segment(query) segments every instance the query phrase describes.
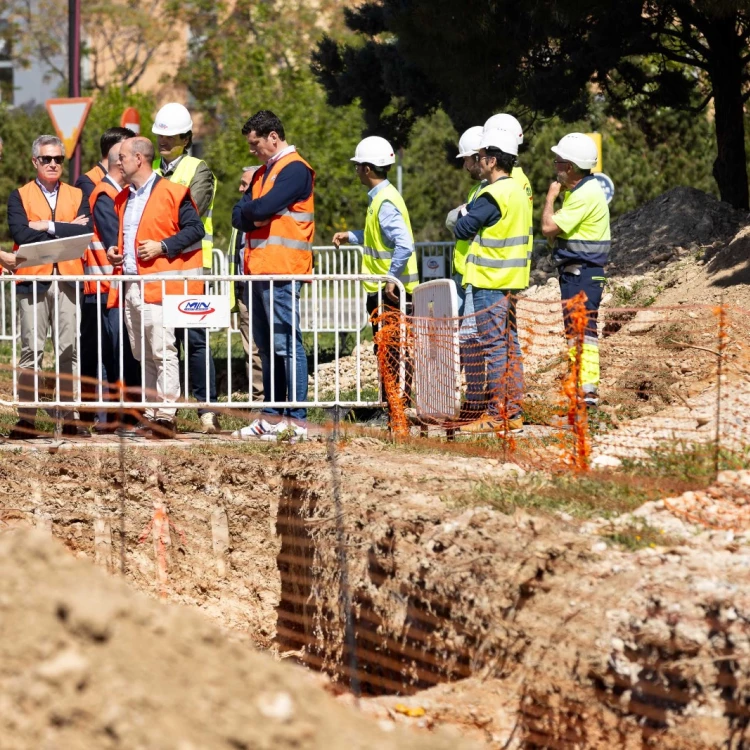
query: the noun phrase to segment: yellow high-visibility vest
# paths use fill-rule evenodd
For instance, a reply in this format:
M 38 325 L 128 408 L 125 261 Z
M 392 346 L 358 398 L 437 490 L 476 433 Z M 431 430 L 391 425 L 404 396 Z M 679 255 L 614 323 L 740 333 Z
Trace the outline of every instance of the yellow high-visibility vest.
M 524 288 L 528 287 L 531 267 L 531 261 L 533 249 L 533 193 L 528 179 L 523 170 L 519 165 L 512 169 L 511 177 L 518 182 L 524 191 L 527 197 L 529 240 L 527 250 L 528 257 L 526 281 Z
M 212 269 L 213 231 L 212 215 L 217 185 L 217 181 L 214 175 L 213 193 L 209 207 L 205 215 L 200 217 L 205 230 L 205 235 L 202 241 L 202 247 L 203 253 L 202 257 L 204 269 Z M 173 174 L 166 178 L 174 183 L 189 187 L 200 164 L 206 163 L 202 160 L 185 154 L 180 159 Z M 157 174 L 162 175 L 161 158 L 155 158 L 152 167 Z
M 464 275 L 466 263 L 465 259 L 471 244 L 470 240 L 457 240 L 454 250 L 453 257 L 453 261 L 454 273 Z M 481 182 L 474 185 L 469 192 L 466 203 L 468 208 L 483 185 Z
M 389 273 L 394 250 L 384 243 L 378 218 L 381 206 L 387 201 L 391 203 L 396 207 L 403 218 L 413 244 L 413 236 L 408 211 L 402 197 L 394 186 L 389 183 L 376 194 L 368 208 L 364 232 L 364 251 L 362 263 L 362 273 L 367 274 L 380 274 L 385 275 Z M 406 292 L 411 293 L 419 282 L 417 261 L 414 247 L 405 268 L 401 275 L 397 277 L 404 285 Z M 368 293 L 375 293 L 385 283 L 369 282 L 364 282 L 363 286 Z
M 508 176 L 485 186 L 478 192 L 477 199 L 486 193 L 496 202 L 501 214 L 500 220 L 492 226 L 482 227 L 472 241 L 466 260 L 466 268 L 463 279 L 464 283 L 483 289 L 502 289 L 517 290 L 525 288 L 527 277 L 528 215 L 528 198 L 518 182 Z

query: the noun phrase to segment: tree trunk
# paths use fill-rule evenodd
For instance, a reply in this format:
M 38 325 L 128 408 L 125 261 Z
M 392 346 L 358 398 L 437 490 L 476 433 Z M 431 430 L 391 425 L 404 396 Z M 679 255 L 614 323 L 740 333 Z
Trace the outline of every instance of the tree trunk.
M 742 99 L 742 84 L 743 68 L 741 60 L 744 50 L 735 30 L 735 18 L 714 20 L 706 31 L 706 37 L 710 50 L 710 75 L 714 96 L 716 134 L 718 154 L 713 167 L 713 175 L 718 185 L 721 199 L 736 208 L 749 210 L 748 181 L 744 135 L 744 107 Z

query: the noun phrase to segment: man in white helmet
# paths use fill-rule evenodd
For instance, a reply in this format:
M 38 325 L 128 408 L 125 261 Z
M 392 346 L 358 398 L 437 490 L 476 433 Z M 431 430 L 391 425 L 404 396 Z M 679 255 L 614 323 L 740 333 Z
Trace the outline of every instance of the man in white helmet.
M 188 187 L 201 217 L 206 233 L 202 242 L 204 272 L 210 273 L 212 267 L 213 227 L 212 213 L 217 181 L 205 161 L 189 155 L 193 140 L 192 130 L 193 124 L 189 111 L 181 104 L 173 102 L 165 105 L 157 112 L 152 129 L 157 138 L 157 155 L 153 164 L 154 171 L 173 182 Z M 207 330 L 198 328 L 188 328 L 187 336 L 188 375 L 192 394 L 197 401 L 215 403 L 217 399 L 215 368 L 213 358 L 207 344 Z M 199 409 L 202 432 L 212 434 L 219 430 L 218 416 L 212 409 Z M 176 329 L 176 338 L 178 349 L 184 344 L 185 329 Z M 206 380 L 206 369 L 208 369 L 208 390 Z
M 360 141 L 351 160 L 355 163 L 355 171 L 362 185 L 368 189 L 369 206 L 363 230 L 336 232 L 333 237 L 333 243 L 337 248 L 343 243 L 359 244 L 364 246 L 362 272 L 366 274 L 390 275 L 400 280 L 404 286 L 407 304 L 411 302 L 411 295 L 419 280 L 413 235 L 408 212 L 403 198 L 387 177 L 390 167 L 395 161 L 394 150 L 387 140 L 378 136 L 371 136 Z M 400 293 L 394 282 L 365 282 L 363 286 L 367 294 L 367 311 L 370 316 L 382 303 L 384 307 L 398 309 Z M 373 333 L 377 332 L 378 326 L 373 322 Z
M 466 264 L 466 257 L 471 243 L 469 239 L 461 239 L 456 241 L 453 255 L 452 277 L 456 286 L 459 306 L 458 314 L 462 319 L 460 327 L 460 357 L 466 380 L 466 397 L 462 407 L 462 418 L 471 419 L 483 410 L 486 403 L 484 369 L 477 332 L 471 285 L 463 286 L 463 280 Z M 468 213 L 479 191 L 487 183 L 482 180 L 479 159 L 479 151 L 483 130 L 483 126 L 474 126 L 463 133 L 459 139 L 457 159 L 463 159 L 463 167 L 469 174 L 474 182 L 469 191 L 466 203 L 449 212 L 446 219 L 446 226 L 452 234 L 459 217 Z
M 471 287 L 479 341 L 486 371 L 489 404 L 486 415 L 462 428 L 462 432 L 498 435 L 522 431 L 523 369 L 515 315 L 515 294 L 525 286 L 528 232 L 527 199 L 525 192 L 511 176 L 518 150 L 517 139 L 505 131 L 493 130 L 483 132 L 479 152 L 480 176 L 487 182 L 479 191 L 466 215 L 457 220 L 454 233 L 457 238 L 472 241 L 467 253 L 463 284 Z
M 527 248 L 528 257 L 527 262 L 525 287 L 529 284 L 533 246 L 533 193 L 529 180 L 517 160 L 510 177 L 517 181 L 527 195 L 527 209 L 529 232 L 529 240 Z M 512 115 L 505 113 L 500 113 L 491 116 L 485 123 L 484 128 L 488 132 L 495 129 L 508 132 L 516 138 L 519 149 L 523 145 L 524 139 L 523 130 L 519 121 Z
M 581 355 L 580 383 L 587 407 L 594 408 L 598 405 L 598 387 L 600 376 L 597 319 L 605 282 L 605 268 L 610 248 L 610 221 L 608 205 L 602 188 L 591 172 L 598 160 L 598 150 L 593 140 L 583 133 L 570 133 L 551 149 L 555 156 L 556 179 L 549 187 L 542 215 L 542 231 L 550 243 L 555 243 L 554 258 L 558 268 L 565 326 L 568 333 L 569 354 L 572 362 L 575 358 L 579 342 L 571 335 L 569 308 L 566 302 L 582 291 L 585 295 L 588 315 Z M 564 191 L 562 206 L 556 213 L 553 206 L 561 191 Z

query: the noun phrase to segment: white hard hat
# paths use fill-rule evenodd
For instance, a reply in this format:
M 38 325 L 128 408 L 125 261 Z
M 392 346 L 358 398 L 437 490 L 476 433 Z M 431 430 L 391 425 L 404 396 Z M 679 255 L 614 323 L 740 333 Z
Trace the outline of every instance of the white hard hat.
M 495 148 L 507 154 L 517 156 L 518 152 L 518 144 L 514 135 L 506 130 L 494 129 L 492 130 L 484 130 L 480 144 L 480 148 Z
M 152 128 L 152 133 L 159 135 L 170 136 L 183 134 L 192 130 L 193 124 L 190 114 L 186 108 L 181 104 L 173 102 L 165 105 L 160 109 L 156 115 Z
M 582 133 L 571 133 L 564 136 L 557 145 L 551 148 L 551 151 L 563 159 L 572 162 L 582 169 L 591 169 L 598 163 L 598 149 L 593 139 Z
M 474 126 L 465 131 L 461 136 L 459 140 L 458 147 L 459 152 L 456 158 L 462 158 L 474 155 L 478 152 L 483 131 L 483 126 Z
M 518 145 L 523 144 L 523 131 L 520 122 L 512 115 L 504 113 L 492 115 L 487 121 L 484 126 L 484 130 L 492 130 L 496 129 L 508 131 L 516 137 Z
M 351 161 L 370 164 L 377 167 L 382 167 L 395 163 L 395 156 L 393 148 L 387 140 L 378 136 L 369 136 L 360 141 L 355 150 L 355 154 Z

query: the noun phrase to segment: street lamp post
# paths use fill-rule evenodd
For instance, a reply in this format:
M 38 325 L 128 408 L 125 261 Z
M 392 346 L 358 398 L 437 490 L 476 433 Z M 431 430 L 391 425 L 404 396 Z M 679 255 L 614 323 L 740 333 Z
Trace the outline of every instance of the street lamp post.
M 68 95 L 72 98 L 81 97 L 81 83 L 80 79 L 81 71 L 81 0 L 69 0 L 69 33 L 68 46 L 69 68 L 69 80 Z M 81 149 L 80 138 L 73 154 L 69 155 L 70 161 L 70 182 L 75 183 L 81 172 Z

